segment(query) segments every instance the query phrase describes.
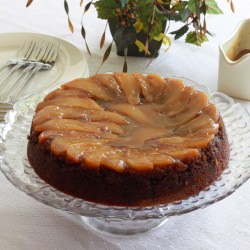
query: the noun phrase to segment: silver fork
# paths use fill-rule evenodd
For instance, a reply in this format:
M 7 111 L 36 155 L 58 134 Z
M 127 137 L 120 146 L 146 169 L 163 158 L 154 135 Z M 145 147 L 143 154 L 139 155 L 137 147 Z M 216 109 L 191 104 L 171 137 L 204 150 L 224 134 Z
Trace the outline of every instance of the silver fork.
M 25 41 L 23 45 L 17 55 L 17 58 L 13 59 L 11 59 L 4 64 L 0 69 L 0 72 L 7 68 L 7 67 L 15 65 L 7 73 L 1 80 L 0 87 L 4 84 L 3 83 L 9 79 L 13 73 L 26 63 L 32 53 L 32 52 L 36 46 L 36 41 L 32 40 L 33 41 Z
M 58 52 L 59 45 L 52 42 L 41 41 L 37 41 L 33 47 L 32 45 L 32 50 L 27 50 L 26 55 L 24 60 L 16 60 L 16 65 L 14 66 L 15 70 L 12 69 L 7 79 L 8 80 L 13 78 L 10 85 L 5 83 L 5 87 L 2 91 L 1 101 L 7 103 L 12 103 L 18 99 L 18 97 L 26 84 L 28 83 L 29 79 L 33 76 L 40 70 L 45 69 L 47 70 L 52 68 L 56 60 Z M 22 66 L 22 71 L 14 77 L 14 73 Z M 12 61 L 14 60 L 9 60 Z

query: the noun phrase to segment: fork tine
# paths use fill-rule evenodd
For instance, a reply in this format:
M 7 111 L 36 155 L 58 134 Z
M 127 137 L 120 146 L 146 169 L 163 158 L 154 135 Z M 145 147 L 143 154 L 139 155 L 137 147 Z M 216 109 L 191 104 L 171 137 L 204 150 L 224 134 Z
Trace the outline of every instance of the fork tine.
M 19 94 L 22 92 L 23 88 L 27 83 L 30 78 L 39 70 L 39 67 L 37 67 L 33 65 L 30 65 L 24 69 L 19 75 L 17 79 L 15 81 L 16 85 L 15 83 L 14 87 L 9 94 L 10 100 L 11 102 L 15 102 L 18 98 Z
M 45 52 L 46 48 L 46 41 L 41 41 L 39 51 L 37 54 L 36 59 L 36 61 L 41 61 L 41 59 Z
M 11 61 L 8 62 L 5 64 L 0 68 L 0 72 L 13 63 L 9 62 Z
M 51 43 L 49 48 L 48 53 L 44 59 L 43 57 L 43 61 L 47 63 L 49 62 L 53 54 L 53 50 L 54 52 L 53 48 L 54 48 L 53 45 L 54 47 L 53 43 Z
M 36 45 L 36 41 L 32 40 L 27 46 L 28 47 L 27 50 L 22 59 L 24 60 L 28 60 L 32 54 L 32 52 L 33 52 Z
M 60 46 L 59 42 L 56 46 L 55 43 L 52 49 L 53 51 L 51 52 L 53 52 L 50 59 L 48 63 L 50 63 L 52 66 L 56 60 L 59 49 L 59 44 Z
M 50 66 L 54 66 L 53 65 L 57 57 L 58 52 L 59 48 L 59 43 L 56 45 L 55 43 L 51 42 L 49 50 L 47 56 L 46 54 L 46 58 L 44 58 L 43 62 L 50 65 Z
M 5 84 L 13 75 L 22 65 L 20 64 L 16 64 L 3 78 L 0 83 L 1 92 L 2 90 L 3 92 L 2 86 L 3 88 Z
M 29 50 L 31 46 L 32 42 L 33 41 L 28 41 L 26 39 L 23 45 L 17 53 L 17 58 L 25 58 L 25 56 Z
M 50 41 L 47 46 L 46 50 L 43 56 L 41 61 L 44 63 L 48 62 L 47 61 L 47 57 L 48 58 L 51 52 L 52 46 L 53 48 L 53 45 Z
M 13 96 L 12 92 L 16 93 L 18 90 L 20 93 L 20 90 L 19 90 L 22 86 L 22 80 L 29 71 L 33 69 L 31 68 L 34 68 L 34 65 L 27 65 L 27 67 L 24 67 L 22 71 L 20 72 L 15 72 L 19 75 L 16 76 L 13 74 L 12 73 L 12 78 L 15 76 L 15 79 L 13 79 L 12 84 L 10 84 L 6 85 L 4 89 L 1 91 L 2 97 L 2 101 L 6 102 L 10 102 L 14 100 L 10 97 Z
M 42 42 L 40 41 L 36 41 L 36 42 L 31 54 L 30 55 L 28 61 L 36 61 L 37 59 L 37 57 L 40 52 L 42 45 L 41 47 Z
M 19 50 L 17 53 L 17 58 L 21 58 L 18 60 L 27 60 L 30 53 L 31 52 L 34 45 L 34 41 L 32 40 L 33 41 L 28 41 L 26 40 L 23 44 L 23 45 Z M 0 72 L 9 66 L 15 64 L 17 64 L 17 62 L 14 58 L 14 60 L 10 60 L 7 62 L 2 66 L 1 65 Z

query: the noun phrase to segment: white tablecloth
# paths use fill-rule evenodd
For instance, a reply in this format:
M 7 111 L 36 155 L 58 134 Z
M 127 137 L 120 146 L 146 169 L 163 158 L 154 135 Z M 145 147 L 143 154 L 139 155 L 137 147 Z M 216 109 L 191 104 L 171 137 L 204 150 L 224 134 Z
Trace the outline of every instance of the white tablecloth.
M 18 190 L 9 183 L 4 176 L 0 173 L 0 249 L 14 250 L 29 249 L 90 249 L 94 250 L 103 249 L 145 250 L 158 249 L 202 249 L 206 250 L 219 249 L 246 250 L 250 249 L 250 181 L 246 183 L 233 194 L 221 201 L 206 208 L 176 217 L 171 217 L 163 227 L 156 231 L 143 235 L 123 239 L 107 237 L 95 234 L 85 227 L 78 216 L 68 214 L 39 203 Z M 68 0 L 70 11 L 70 16 L 76 30 L 72 35 L 68 29 L 67 20 L 62 1 L 35 0 L 30 8 L 25 8 L 26 0 L 14 0 L 10 1 L 0 0 L 0 32 L 38 32 L 56 36 L 71 42 L 85 52 L 89 65 L 90 73 L 94 74 L 99 67 L 104 51 L 99 49 L 99 42 L 106 22 L 96 19 L 96 12 L 91 10 L 83 18 L 87 33 L 87 38 L 92 54 L 91 58 L 87 55 L 83 40 L 80 33 L 80 22 L 83 10 L 79 8 L 79 1 Z M 236 13 L 232 14 L 226 0 L 220 0 L 220 5 L 224 11 L 224 15 L 209 16 L 207 20 L 209 30 L 216 34 L 215 38 L 210 38 L 210 42 L 204 44 L 201 48 L 185 44 L 183 40 L 174 41 L 170 50 L 166 53 L 161 51 L 160 56 L 153 61 L 149 67 L 145 68 L 149 61 L 141 58 L 128 58 L 129 71 L 152 72 L 167 75 L 183 76 L 208 86 L 214 92 L 217 88 L 218 60 L 218 45 L 227 38 L 242 19 L 249 18 L 250 0 L 234 0 Z M 99 72 L 116 71 L 122 71 L 123 58 L 116 56 L 115 47 L 113 47 L 111 55 Z M 250 111 L 250 102 L 243 101 L 243 105 Z M 112 41 L 108 35 L 107 42 Z

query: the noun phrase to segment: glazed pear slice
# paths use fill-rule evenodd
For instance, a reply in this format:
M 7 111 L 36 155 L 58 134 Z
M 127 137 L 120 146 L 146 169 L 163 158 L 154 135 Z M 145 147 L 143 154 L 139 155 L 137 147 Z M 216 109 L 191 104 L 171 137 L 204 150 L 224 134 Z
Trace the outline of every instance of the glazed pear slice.
M 199 128 L 190 130 L 189 131 L 188 127 L 184 129 L 183 127 L 179 130 L 175 130 L 173 133 L 174 136 L 187 137 L 205 137 L 209 135 L 215 134 L 218 132 L 219 126 L 220 125 L 213 123 L 211 120 L 210 122 L 203 126 Z
M 49 120 L 45 122 L 34 127 L 35 131 L 40 132 L 42 132 L 48 130 L 58 130 L 73 131 L 88 132 L 92 133 L 99 132 L 100 134 L 100 129 L 98 130 L 96 125 L 92 123 L 84 122 L 78 120 L 68 119 L 55 119 L 53 120 Z
M 86 150 L 84 154 L 83 161 L 88 167 L 91 167 L 95 168 L 100 167 L 101 162 L 103 158 L 106 158 L 108 154 L 112 151 L 112 148 L 108 146 L 104 145 L 99 145 L 94 147 L 93 147 Z
M 114 123 L 108 122 L 86 122 L 78 120 L 68 119 L 55 119 L 53 120 L 49 120 L 41 124 L 34 127 L 35 131 L 40 132 L 42 132 L 46 130 L 64 130 L 75 131 L 91 133 L 95 133 L 108 132 L 112 133 L 119 134 L 123 133 L 123 129 L 118 125 Z
M 123 90 L 129 104 L 135 105 L 140 103 L 140 98 L 141 90 L 140 86 L 132 75 L 124 73 L 114 73 L 114 76 L 116 80 L 120 86 L 122 90 Z
M 69 97 L 60 97 L 53 99 L 44 101 L 37 105 L 36 112 L 37 112 L 47 106 L 58 106 L 77 107 L 89 109 L 99 110 L 103 110 L 95 101 L 89 98 L 85 97 L 71 96 L 67 96 Z
M 218 125 L 217 121 L 219 117 L 219 113 L 217 109 L 213 104 L 210 104 L 203 108 L 200 115 L 194 119 L 176 129 L 174 132 L 176 135 L 183 136 L 194 137 L 198 137 L 205 136 L 203 137 L 209 136 L 215 134 L 217 134 L 219 127 L 219 123 Z
M 102 167 L 106 167 L 114 170 L 117 172 L 123 172 L 126 165 L 124 158 L 124 152 L 123 152 L 119 150 L 110 148 L 110 151 L 104 155 L 102 157 L 101 161 L 101 165 Z
M 122 91 L 113 74 L 97 74 L 95 75 L 90 78 L 100 83 L 104 86 L 113 90 L 113 91 L 119 95 L 123 92 Z
M 96 167 L 94 168 L 99 167 L 103 158 L 107 158 L 107 156 L 112 149 L 110 147 L 103 145 L 108 141 L 104 140 L 98 140 L 94 141 L 85 141 L 81 143 L 72 144 L 68 146 L 68 148 L 66 152 L 66 159 L 69 161 L 81 163 L 81 162 L 86 163 L 89 165 L 87 166 Z M 116 168 L 119 169 L 119 166 Z
M 187 106 L 191 106 L 192 100 L 194 98 L 193 94 L 194 92 L 194 88 L 192 87 L 186 87 L 183 91 L 182 90 L 180 94 L 177 102 L 176 100 L 174 106 L 170 109 L 169 109 L 164 113 L 168 116 L 175 116 L 183 112 L 186 112 L 187 108 Z
M 207 115 L 213 120 L 216 122 L 219 118 L 219 113 L 215 105 L 214 104 L 210 104 L 208 105 L 202 109 L 202 113 Z
M 66 152 L 66 158 L 68 162 L 77 163 L 81 163 L 83 160 L 84 155 L 85 151 L 89 149 L 90 148 L 86 145 L 82 143 L 77 143 L 75 144 L 69 145 L 67 149 L 65 150 Z
M 177 100 L 178 100 L 179 96 L 185 88 L 183 81 L 175 79 L 170 78 L 166 78 L 165 81 L 166 85 L 162 92 L 162 94 L 160 99 L 159 102 L 165 105 L 165 107 L 172 108 Z
M 147 150 L 146 153 L 148 159 L 153 162 L 154 166 L 157 167 L 164 167 L 169 165 L 175 163 L 175 160 L 173 158 L 166 154 L 164 154 L 161 152 L 160 152 L 153 150 Z
M 112 100 L 114 97 L 108 89 L 103 86 L 99 83 L 93 79 L 89 78 L 79 78 L 62 85 L 62 88 L 65 89 L 79 89 L 84 91 L 97 98 L 101 100 Z
M 183 108 L 180 107 L 178 102 L 175 102 L 175 104 L 172 112 L 171 110 L 165 113 L 169 117 L 176 117 L 178 114 L 178 118 L 181 119 L 189 115 L 194 117 L 198 115 L 201 110 L 208 105 L 208 101 L 207 97 L 204 93 L 196 91 L 194 91 L 193 93 L 192 88 L 187 88 L 180 94 L 179 98 L 182 99 L 183 103 Z M 188 99 L 185 103 L 185 92 L 190 94 Z M 177 109 L 181 108 L 180 109 L 180 110 Z M 177 112 L 174 111 L 177 110 Z M 191 94 L 192 92 L 192 96 Z M 184 93 L 184 97 L 183 95 Z
M 39 134 L 39 142 L 42 143 L 48 140 L 50 140 L 50 141 L 57 137 L 76 138 L 92 138 L 103 139 L 116 140 L 118 136 L 118 135 L 110 133 L 109 132 L 105 133 L 102 131 L 96 131 L 92 133 L 88 132 L 71 131 L 61 130 L 46 130 Z
M 203 131 L 202 130 L 202 129 L 209 128 L 213 129 L 213 132 L 216 132 L 217 128 L 217 126 L 214 126 L 215 122 L 207 115 L 203 113 L 204 114 L 202 114 L 186 123 L 176 129 L 175 128 L 174 134 L 179 135 L 181 134 L 183 136 L 191 134 L 189 133 L 194 133 L 199 130 Z
M 102 158 L 102 154 L 95 150 L 88 149 L 90 150 L 87 150 L 84 154 L 83 162 L 89 167 L 95 168 L 99 168 L 99 167 L 101 163 Z
M 194 94 L 195 98 L 190 101 L 185 107 L 182 111 L 182 112 L 177 115 L 172 115 L 170 116 L 167 114 L 160 117 L 161 118 L 160 122 L 162 122 L 166 126 L 171 128 L 175 128 L 188 123 L 197 117 L 202 109 L 208 105 L 208 101 L 206 97 L 203 93 L 197 92 Z
M 166 85 L 164 79 L 158 75 L 154 74 L 149 74 L 146 76 L 141 75 L 143 74 L 138 73 L 134 73 L 133 76 L 135 79 L 138 85 L 140 86 L 142 94 L 146 102 L 152 103 L 153 101 L 157 101 L 162 94 L 162 92 Z
M 174 148 L 159 149 L 159 151 L 168 155 L 173 158 L 173 159 L 182 161 L 183 160 L 190 160 L 195 158 L 199 156 L 199 149 L 193 148 L 184 148 L 172 147 Z
M 128 123 L 125 118 L 125 117 L 113 112 L 98 110 L 93 110 L 75 107 L 56 106 L 50 105 L 52 106 L 47 106 L 40 110 L 36 113 L 33 119 L 33 125 L 35 126 L 44 122 L 50 119 L 81 119 L 87 121 L 108 121 L 113 122 L 119 124 L 126 124 Z
M 47 141 L 51 141 L 56 137 L 61 137 L 67 135 L 69 135 L 71 131 L 67 131 L 63 130 L 46 130 L 39 134 L 38 140 L 39 138 L 39 143 L 43 143 Z M 76 131 L 72 131 L 73 132 L 77 133 L 76 132 Z M 84 134 L 87 136 L 87 135 L 85 132 Z
M 151 118 L 140 109 L 140 106 L 136 106 L 129 104 L 125 103 L 121 103 L 119 104 L 113 104 L 113 105 L 109 107 L 109 110 L 118 112 L 119 113 L 123 114 L 135 121 L 136 121 L 141 124 L 152 124 L 153 122 Z
M 214 137 L 213 133 L 212 135 L 209 135 L 201 137 L 188 137 L 190 138 L 184 137 L 167 137 L 154 140 L 153 140 L 149 143 L 153 143 L 150 145 L 156 145 L 160 147 L 178 147 L 195 148 L 205 148 Z
M 51 147 L 51 151 L 56 155 L 61 155 L 65 153 L 68 149 L 70 146 L 75 145 L 81 145 L 83 143 L 83 139 L 81 138 L 70 138 L 70 139 L 62 137 L 56 137 L 56 138 L 52 140 Z
M 54 99 L 58 97 L 60 98 L 61 97 L 77 96 L 80 97 L 89 97 L 88 93 L 86 93 L 86 92 L 75 89 L 63 89 L 59 88 L 55 90 L 48 94 L 44 99 L 45 100 L 49 100 Z
M 153 101 L 154 97 L 152 94 L 150 90 L 149 84 L 147 78 L 147 77 L 139 73 L 134 73 L 133 75 L 138 85 L 140 86 L 143 97 L 147 103 L 148 102 L 151 103 Z
M 160 97 L 161 96 L 163 91 L 166 86 L 165 80 L 160 76 L 156 74 L 148 74 L 146 79 L 147 79 L 148 84 L 149 92 L 152 97 L 152 101 L 157 101 Z
M 54 154 L 59 155 L 64 154 L 66 151 L 72 147 L 74 147 L 76 152 L 76 150 L 77 150 L 76 154 L 80 154 L 80 152 L 83 152 L 88 149 L 97 147 L 107 142 L 107 139 L 86 138 L 72 137 L 71 138 L 65 137 L 57 137 L 52 141 L 51 146 L 51 150 L 52 150 Z
M 178 95 L 180 100 L 171 102 L 167 104 L 163 104 L 153 103 L 141 105 L 139 108 L 149 117 L 158 125 L 161 126 L 173 127 L 177 125 L 180 125 L 191 119 L 196 116 L 199 111 L 200 106 L 202 107 L 207 104 L 207 100 L 202 97 L 195 105 L 193 99 L 193 91 L 194 93 L 193 87 L 188 87 L 180 91 Z M 181 113 L 181 118 L 177 116 Z M 199 107 L 195 107 L 196 104 Z M 189 107 L 191 109 L 188 111 Z
M 135 170 L 152 170 L 154 166 L 152 161 L 147 158 L 143 152 L 136 149 L 128 149 L 125 160 L 128 166 Z

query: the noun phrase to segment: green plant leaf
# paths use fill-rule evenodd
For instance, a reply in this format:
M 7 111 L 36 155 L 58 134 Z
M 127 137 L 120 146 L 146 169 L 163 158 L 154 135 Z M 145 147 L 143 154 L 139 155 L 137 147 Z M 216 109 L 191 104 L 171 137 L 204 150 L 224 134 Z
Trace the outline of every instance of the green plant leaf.
M 68 18 L 68 22 L 69 28 L 72 33 L 74 32 L 74 28 L 69 16 L 69 9 L 67 1 L 68 0 L 64 0 L 64 8 Z
M 165 31 L 164 28 L 165 28 L 164 21 L 164 19 L 166 23 L 166 17 L 163 16 L 161 12 L 157 11 L 156 11 L 154 15 L 153 23 L 151 25 L 147 23 L 148 24 L 144 24 L 144 31 L 147 35 L 148 33 L 149 40 L 152 40 L 153 38 L 154 37 Z M 150 28 L 150 32 L 149 30 Z
M 107 60 L 111 52 L 112 47 L 113 43 L 113 41 L 106 50 L 104 54 L 104 55 L 103 59 L 102 64 Z
M 83 38 L 86 39 L 86 32 L 84 27 L 82 25 L 81 29 L 81 33 Z
M 223 12 L 218 6 L 215 0 L 207 0 L 205 1 L 206 7 L 206 11 L 207 9 L 206 13 L 211 14 L 223 14 Z
M 175 4 L 171 10 L 176 11 L 183 11 L 188 4 L 188 1 L 179 1 L 176 5 Z
M 113 41 L 111 43 L 106 50 L 104 54 L 102 62 L 97 71 L 98 72 L 99 71 L 101 67 L 108 58 L 110 54 L 112 49 Z
M 189 9 L 190 8 L 188 8 L 184 9 L 184 10 L 180 12 L 180 17 L 181 15 L 182 22 L 187 22 L 189 18 L 191 13 Z
M 193 13 L 196 13 L 197 4 L 197 0 L 189 0 L 188 2 L 188 6 L 189 10 Z
M 200 35 L 200 33 L 197 33 L 194 31 L 190 32 L 189 32 L 186 37 L 186 43 L 190 43 L 198 46 L 201 46 L 202 43 L 209 40 L 208 39 L 205 34 Z
M 130 27 L 125 27 L 127 28 L 122 27 L 117 29 L 113 37 L 118 51 L 124 50 L 126 48 L 131 44 L 133 44 L 136 40 L 136 31 L 134 27 L 132 26 Z
M 83 38 L 85 42 L 85 45 L 87 49 L 89 55 L 91 56 L 91 53 L 88 45 L 86 39 L 86 32 L 84 27 L 82 25 L 81 29 L 81 33 Z
M 183 36 L 184 34 L 188 32 L 188 29 L 189 31 L 188 25 L 184 25 L 184 26 L 177 30 L 172 32 L 170 32 L 170 34 L 174 34 L 175 35 L 174 38 L 176 40 Z
M 100 48 L 101 50 L 105 42 L 106 31 L 106 29 L 103 33 L 100 43 Z
M 89 1 L 91 2 L 87 3 L 84 9 L 84 13 L 86 13 L 89 9 L 93 1 Z
M 141 42 L 142 41 L 137 40 L 136 39 L 135 44 L 138 48 L 140 53 L 141 52 L 144 51 L 146 55 L 150 55 L 150 51 L 149 53 L 147 46 L 144 46 L 146 45 Z
M 101 50 L 105 42 L 106 35 L 106 31 L 108 23 L 108 20 L 107 23 L 106 23 L 104 31 L 100 41 L 100 48 Z
M 116 15 L 116 8 L 120 7 L 118 6 L 120 5 L 116 2 L 118 1 L 108 0 L 99 0 L 94 3 L 95 6 L 98 14 L 98 18 L 103 19 L 107 19 L 114 18 Z
M 191 13 L 188 7 L 185 8 L 179 11 L 175 12 L 164 13 L 164 16 L 167 17 L 168 20 L 174 21 L 178 22 L 176 21 L 186 22 L 190 16 Z
M 174 13 L 168 12 L 170 13 L 164 13 L 164 15 L 168 20 L 173 21 L 177 21 L 175 22 L 179 21 L 182 21 L 182 17 L 180 13 Z
M 66 0 L 64 0 L 64 7 L 65 11 L 67 14 L 68 16 L 69 12 L 69 9 L 68 4 Z
M 148 27 L 150 20 L 152 12 L 153 5 L 153 1 L 151 0 L 144 0 L 142 1 L 138 1 L 137 5 L 136 3 L 136 7 L 135 11 L 138 15 L 138 17 L 141 23 L 143 23 L 143 31 L 144 33 L 148 33 Z M 158 18 L 159 14 L 156 12 L 155 18 Z M 163 20 L 163 16 L 161 14 L 161 20 Z
M 128 2 L 128 0 L 120 0 L 120 2 L 123 9 Z
M 154 36 L 156 36 L 161 33 L 164 32 L 163 27 L 163 25 L 162 18 L 155 18 L 153 24 L 152 29 L 149 35 L 150 40 L 152 40 Z
M 202 3 L 200 7 L 200 12 L 204 14 L 202 15 L 206 15 L 207 11 L 207 9 L 205 1 L 203 2 Z

